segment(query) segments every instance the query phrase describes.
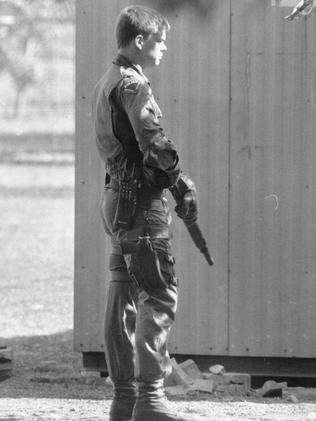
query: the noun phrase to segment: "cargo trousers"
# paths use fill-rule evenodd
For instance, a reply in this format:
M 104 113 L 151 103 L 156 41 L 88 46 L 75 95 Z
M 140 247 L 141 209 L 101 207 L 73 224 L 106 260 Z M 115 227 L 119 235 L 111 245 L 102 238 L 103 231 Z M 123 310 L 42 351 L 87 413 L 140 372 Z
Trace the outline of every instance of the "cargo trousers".
M 162 195 L 158 198 L 147 197 L 144 204 L 138 203 L 131 231 L 121 229 L 114 229 L 113 224 L 118 198 L 118 191 L 110 186 L 106 186 L 102 195 L 100 205 L 101 215 L 105 231 L 110 239 L 112 247 L 109 264 L 111 277 L 107 291 L 104 332 L 105 336 L 105 354 L 109 374 L 114 386 L 114 395 L 122 397 L 137 393 L 136 386 L 145 388 L 154 392 L 162 388 L 164 379 L 171 371 L 171 365 L 167 345 L 171 327 L 174 322 L 177 306 L 177 290 L 178 282 L 175 276 L 174 259 L 172 255 L 169 226 L 171 222 L 171 217 L 166 198 Z M 167 283 L 166 287 L 154 288 L 149 291 L 138 285 L 133 281 L 129 274 L 130 263 L 138 241 L 137 233 L 143 228 L 153 229 L 154 234 L 150 238 L 153 249 L 157 251 L 161 271 Z

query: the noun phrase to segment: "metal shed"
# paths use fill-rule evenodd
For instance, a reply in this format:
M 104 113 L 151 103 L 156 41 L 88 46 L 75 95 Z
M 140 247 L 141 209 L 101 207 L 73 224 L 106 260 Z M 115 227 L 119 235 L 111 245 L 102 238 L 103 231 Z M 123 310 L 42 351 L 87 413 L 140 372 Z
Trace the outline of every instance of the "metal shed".
M 167 134 L 177 144 L 183 167 L 196 182 L 200 201 L 200 223 L 216 261 L 211 270 L 194 247 L 180 220 L 173 219 L 173 243 L 180 282 L 178 315 L 171 337 L 169 349 L 173 354 L 210 358 L 260 361 L 277 361 L 280 368 L 283 362 L 300 361 L 311 374 L 316 352 L 316 120 L 315 110 L 316 74 L 316 37 L 315 10 L 307 17 L 288 22 L 283 19 L 297 2 L 289 0 L 149 0 L 137 2 L 157 8 L 166 15 L 172 26 L 168 36 L 168 52 L 160 67 L 149 74 L 156 97 L 164 113 L 163 124 Z M 110 251 L 99 218 L 98 203 L 104 179 L 104 169 L 95 146 L 90 107 L 90 95 L 93 87 L 115 55 L 114 23 L 119 11 L 132 1 L 76 0 L 76 144 L 75 303 L 74 326 L 75 349 L 82 352 L 88 365 L 103 360 L 103 331 L 104 297 L 109 275 L 106 268 L 107 256 Z

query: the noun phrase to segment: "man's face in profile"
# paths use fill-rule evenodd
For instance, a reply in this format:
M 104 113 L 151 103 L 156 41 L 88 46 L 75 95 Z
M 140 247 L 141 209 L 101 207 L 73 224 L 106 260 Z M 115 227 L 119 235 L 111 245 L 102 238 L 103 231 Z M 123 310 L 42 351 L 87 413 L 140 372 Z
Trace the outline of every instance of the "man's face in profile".
M 166 42 L 166 30 L 161 30 L 156 33 L 152 34 L 146 39 L 144 39 L 142 51 L 143 67 L 151 67 L 159 65 L 164 53 L 167 49 L 165 42 Z

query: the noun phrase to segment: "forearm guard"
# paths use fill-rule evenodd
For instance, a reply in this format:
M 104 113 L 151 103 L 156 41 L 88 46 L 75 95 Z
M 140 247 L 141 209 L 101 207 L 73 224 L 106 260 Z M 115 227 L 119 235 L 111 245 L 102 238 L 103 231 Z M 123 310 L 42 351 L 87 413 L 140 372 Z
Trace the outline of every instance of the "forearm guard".
M 196 188 L 194 182 L 187 176 L 183 173 L 181 173 L 177 181 L 174 185 L 170 187 L 170 190 L 176 201 L 177 205 L 181 205 L 184 196 L 186 192 L 192 191 L 196 192 Z

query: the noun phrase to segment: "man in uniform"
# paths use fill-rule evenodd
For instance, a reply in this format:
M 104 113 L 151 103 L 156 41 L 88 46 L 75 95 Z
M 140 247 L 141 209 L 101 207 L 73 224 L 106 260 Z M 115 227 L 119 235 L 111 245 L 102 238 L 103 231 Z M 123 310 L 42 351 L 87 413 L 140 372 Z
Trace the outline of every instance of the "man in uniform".
M 178 154 L 173 143 L 167 138 L 160 124 L 161 112 L 155 100 L 148 80 L 142 71 L 147 67 L 158 66 L 166 49 L 166 33 L 169 29 L 169 24 L 165 18 L 154 10 L 141 6 L 131 6 L 122 10 L 117 21 L 116 32 L 118 47 L 118 56 L 95 88 L 92 101 L 97 146 L 106 168 L 105 186 L 100 206 L 104 227 L 111 240 L 112 250 L 110 261 L 111 280 L 107 295 L 105 326 L 106 362 L 114 388 L 114 395 L 110 411 L 110 421 L 195 421 L 194 415 L 190 413 L 190 418 L 172 412 L 166 403 L 163 384 L 165 377 L 172 371 L 166 343 L 175 317 L 177 302 L 177 281 L 174 270 L 174 259 L 171 251 L 169 226 L 171 219 L 164 191 L 177 184 L 183 175 L 180 170 Z M 177 215 L 186 220 L 195 220 L 197 213 L 195 189 L 192 181 L 183 195 L 182 205 L 176 208 Z

